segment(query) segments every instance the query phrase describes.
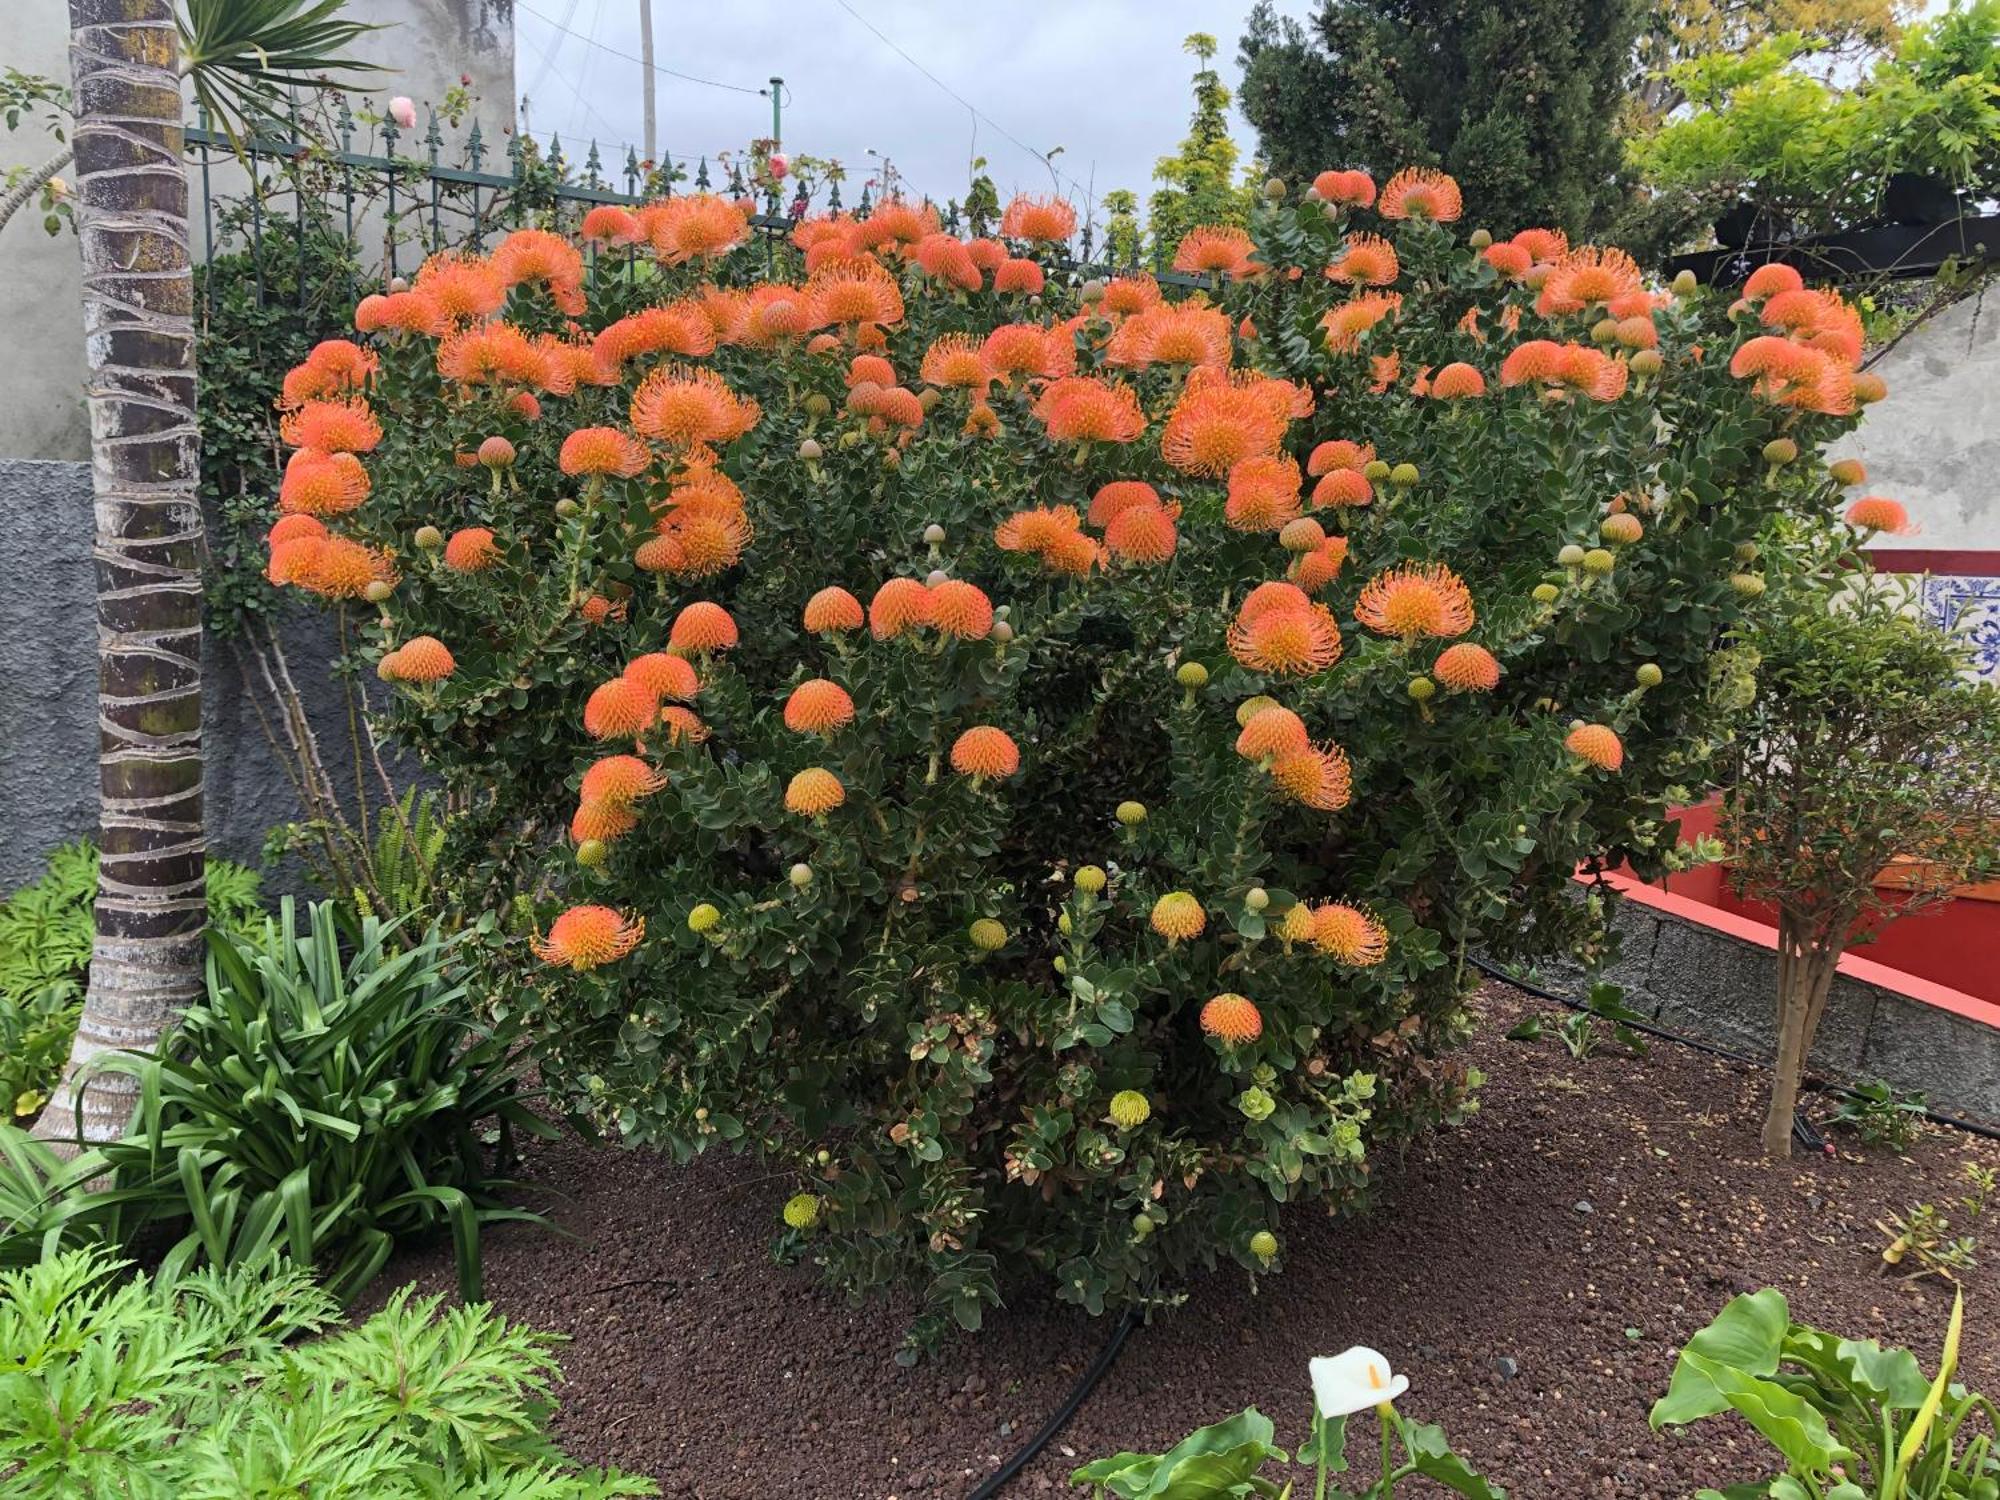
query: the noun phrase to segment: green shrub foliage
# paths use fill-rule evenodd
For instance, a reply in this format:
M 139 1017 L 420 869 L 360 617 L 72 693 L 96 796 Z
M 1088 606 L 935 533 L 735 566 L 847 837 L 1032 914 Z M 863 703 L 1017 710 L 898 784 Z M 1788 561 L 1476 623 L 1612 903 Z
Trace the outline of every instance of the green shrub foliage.
M 393 720 L 491 840 L 457 862 L 511 870 L 518 989 L 548 1084 L 581 1118 L 681 1158 L 725 1142 L 798 1169 L 784 1236 L 851 1288 L 915 1281 L 938 1317 L 974 1326 L 1015 1274 L 1092 1309 L 1169 1298 L 1191 1269 L 1229 1259 L 1254 1274 L 1281 1264 L 1280 1206 L 1361 1200 L 1387 1150 L 1468 1107 L 1475 1080 L 1451 1050 L 1465 1032 L 1469 949 L 1539 954 L 1593 941 L 1570 881 L 1579 861 L 1664 859 L 1667 807 L 1701 793 L 1745 671 L 1724 649 L 1785 526 L 1828 527 L 1837 488 L 1816 453 L 1854 421 L 1859 347 L 1840 299 L 1762 285 L 1747 302 L 1647 291 L 1630 261 L 1543 233 L 1498 246 L 1456 233 L 1457 185 L 1431 174 L 1350 174 L 1268 195 L 1249 230 L 1195 231 L 1179 247 L 1180 278 L 1088 281 L 1064 269 L 1067 205 L 1017 200 L 994 241 L 956 242 L 913 205 L 800 226 L 793 247 L 755 243 L 732 205 L 700 196 L 591 216 L 587 259 L 551 233 L 515 234 L 488 261 L 434 260 L 409 290 L 363 301 L 367 346 L 332 345 L 294 373 L 293 459 L 270 571 L 357 614 L 366 659 L 399 687 Z

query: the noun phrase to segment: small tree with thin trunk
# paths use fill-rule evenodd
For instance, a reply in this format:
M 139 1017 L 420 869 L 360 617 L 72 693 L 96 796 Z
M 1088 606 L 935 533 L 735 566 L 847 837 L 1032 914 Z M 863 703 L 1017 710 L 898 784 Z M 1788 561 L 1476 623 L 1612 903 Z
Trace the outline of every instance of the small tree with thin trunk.
M 1899 589 L 1873 578 L 1832 601 L 1818 595 L 1773 618 L 1749 643 L 1761 654 L 1759 692 L 1740 740 L 1733 785 L 1724 799 L 1721 832 L 1731 851 L 1733 879 L 1743 894 L 1772 903 L 1778 910 L 1778 1040 L 1775 1078 L 1762 1141 L 1770 1156 L 1787 1155 L 1802 1076 L 1842 952 L 1890 920 L 1933 907 L 2000 866 L 2000 689 L 1967 680 L 1965 643 L 1907 616 Z

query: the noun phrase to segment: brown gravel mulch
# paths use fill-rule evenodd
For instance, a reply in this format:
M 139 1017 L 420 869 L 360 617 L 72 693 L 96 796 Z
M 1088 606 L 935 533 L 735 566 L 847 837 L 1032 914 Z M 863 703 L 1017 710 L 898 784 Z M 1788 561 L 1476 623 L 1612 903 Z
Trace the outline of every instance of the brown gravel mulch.
M 1765 1075 L 1665 1042 L 1637 1060 L 1606 1051 L 1575 1063 L 1557 1042 L 1509 1043 L 1502 1033 L 1539 1003 L 1490 985 L 1471 1057 L 1491 1075 L 1479 1114 L 1386 1167 L 1379 1209 L 1360 1221 L 1299 1214 L 1285 1225 L 1286 1268 L 1253 1295 L 1242 1275 L 1223 1270 L 1198 1286 L 1185 1307 L 1135 1331 L 1118 1361 L 1056 1443 L 1007 1488 L 1008 1497 L 1074 1493 L 1065 1476 L 1077 1463 L 1124 1448 L 1153 1451 L 1253 1403 L 1277 1421 L 1281 1443 L 1302 1436 L 1309 1356 L 1369 1343 L 1412 1377 L 1406 1413 L 1444 1425 L 1455 1445 L 1519 1500 L 1672 1499 L 1763 1473 L 1761 1440 L 1730 1417 L 1683 1434 L 1651 1434 L 1645 1413 L 1666 1384 L 1677 1346 L 1737 1292 L 1779 1286 L 1801 1321 L 1914 1348 L 1933 1370 L 1951 1300 L 1944 1283 L 1883 1277 L 1876 1222 L 1916 1201 L 1955 1201 L 1963 1162 L 2000 1166 L 2000 1143 L 1931 1126 L 1906 1160 L 1839 1138 L 1839 1154 L 1768 1164 L 1756 1151 Z M 680 1169 L 650 1156 L 563 1140 L 534 1150 L 524 1175 L 565 1194 L 551 1213 L 575 1238 L 512 1224 L 488 1232 L 487 1292 L 505 1315 L 570 1335 L 556 1433 L 573 1456 L 655 1476 L 666 1494 L 713 1500 L 909 1500 L 964 1496 L 1038 1427 L 1101 1348 L 1112 1324 L 1048 1302 L 989 1315 L 987 1331 L 910 1370 L 893 1362 L 912 1307 L 894 1299 L 853 1308 L 801 1269 L 773 1265 L 767 1249 L 789 1184 L 740 1159 L 713 1158 Z M 1962 1380 L 2000 1391 L 1999 1270 L 1971 1274 Z M 392 1261 L 375 1294 L 412 1278 L 427 1292 L 454 1286 L 448 1245 Z

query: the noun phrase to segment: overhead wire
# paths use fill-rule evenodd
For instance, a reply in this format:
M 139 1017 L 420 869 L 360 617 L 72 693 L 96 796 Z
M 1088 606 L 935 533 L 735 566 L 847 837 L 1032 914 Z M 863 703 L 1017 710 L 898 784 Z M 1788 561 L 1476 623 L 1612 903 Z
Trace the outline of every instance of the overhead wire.
M 635 54 L 629 53 L 573 31 L 523 0 L 516 0 L 517 7 L 558 30 L 584 41 L 586 45 L 645 67 L 645 59 Z M 692 83 L 755 96 L 765 96 L 768 90 L 740 85 L 687 73 L 655 62 L 651 65 L 654 71 Z

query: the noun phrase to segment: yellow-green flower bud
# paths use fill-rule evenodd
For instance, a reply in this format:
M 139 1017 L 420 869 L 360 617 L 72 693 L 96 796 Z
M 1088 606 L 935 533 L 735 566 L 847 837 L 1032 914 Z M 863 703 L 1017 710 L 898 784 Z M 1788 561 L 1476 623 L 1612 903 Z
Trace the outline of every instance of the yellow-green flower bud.
M 1730 581 L 1731 586 L 1738 594 L 1748 598 L 1754 598 L 1762 595 L 1766 589 L 1766 581 L 1762 575 L 1750 573 L 1736 573 L 1731 576 Z
M 580 510 L 580 506 L 574 498 L 564 497 L 557 502 L 554 508 L 556 514 L 559 518 L 567 520 L 576 516 Z
M 1180 665 L 1176 673 L 1176 681 L 1180 686 L 1191 689 L 1198 689 L 1206 685 L 1209 679 L 1208 669 L 1202 663 L 1190 661 Z
M 1565 544 L 1558 552 L 1556 560 L 1559 565 L 1569 569 L 1581 566 L 1585 555 L 1584 550 L 1579 544 Z
M 1602 548 L 1593 548 L 1585 553 L 1582 562 L 1583 570 L 1588 574 L 1601 577 L 1610 574 L 1616 565 L 1612 552 Z
M 1684 269 L 1676 275 L 1671 284 L 1672 291 L 1678 296 L 1685 298 L 1694 294 L 1699 289 L 1699 283 L 1692 269 Z
M 1287 187 L 1281 178 L 1274 176 L 1267 179 L 1263 185 L 1263 195 L 1267 200 L 1275 203 L 1283 200 L 1286 195 Z
M 996 951 L 1005 945 L 1008 935 L 1004 925 L 992 918 L 980 918 L 971 923 L 968 929 L 968 934 L 974 946 L 984 952 Z
M 1142 1092 L 1127 1089 L 1114 1094 L 1109 1104 L 1109 1118 L 1121 1130 L 1134 1129 L 1143 1124 L 1150 1118 L 1151 1110 L 1150 1102 Z
M 687 922 L 688 929 L 697 934 L 705 934 L 717 928 L 721 920 L 721 913 L 715 905 L 705 902 L 697 905 L 688 913 Z
M 1391 467 L 1386 461 L 1379 459 L 1369 461 L 1364 467 L 1364 476 L 1372 482 L 1380 482 L 1389 478 L 1392 472 Z
M 803 889 L 811 885 L 814 879 L 814 872 L 809 864 L 799 862 L 792 865 L 788 874 L 789 884 L 798 889 Z
M 1074 878 L 1074 883 L 1079 890 L 1094 896 L 1100 893 L 1105 889 L 1108 877 L 1103 869 L 1095 865 L 1087 865 L 1078 869 Z
M 1409 488 L 1419 483 L 1420 473 L 1418 467 L 1412 462 L 1399 462 L 1391 470 L 1389 475 L 1390 483 L 1399 488 Z
M 803 404 L 806 411 L 812 416 L 821 417 L 829 415 L 831 411 L 831 401 L 825 394 L 816 392 L 806 396 Z
M 821 1201 L 817 1196 L 809 1193 L 801 1193 L 790 1198 L 785 1204 L 782 1211 L 783 1222 L 790 1228 L 800 1231 L 809 1231 L 819 1226 L 821 1214 Z
M 1629 361 L 1629 367 L 1634 375 L 1645 377 L 1657 376 L 1664 368 L 1664 358 L 1657 349 L 1643 349 L 1633 353 Z
M 1150 1236 L 1156 1229 L 1153 1221 L 1147 1214 L 1142 1213 L 1134 1216 L 1132 1224 L 1134 1237 L 1142 1240 Z
M 1636 670 L 1635 679 L 1642 688 L 1652 688 L 1660 685 L 1663 680 L 1663 671 L 1656 663 L 1642 663 Z
M 1616 341 L 1618 333 L 1618 324 L 1616 319 L 1606 317 L 1593 324 L 1591 331 L 1592 341 L 1601 345 L 1607 345 Z
M 1259 695 L 1245 700 L 1237 709 L 1235 717 L 1239 728 L 1246 727 L 1251 719 L 1268 708 L 1280 706 L 1275 699 L 1265 695 Z
M 940 546 L 946 541 L 947 535 L 945 529 L 937 523 L 932 523 L 925 528 L 921 538 L 928 546 Z
M 1411 699 L 1419 703 L 1429 701 L 1436 693 L 1436 684 L 1426 676 L 1419 675 L 1410 679 L 1406 687 L 1406 692 Z
M 1469 248 L 1482 251 L 1494 244 L 1493 236 L 1490 231 L 1482 227 L 1473 231 L 1468 240 Z
M 608 853 L 608 847 L 602 840 L 588 839 L 581 842 L 576 849 L 575 858 L 578 865 L 587 868 L 595 868 L 604 864 Z
M 1762 453 L 1765 462 L 1773 466 L 1782 466 L 1790 463 L 1796 459 L 1799 451 L 1796 442 L 1789 438 L 1779 437 L 1771 440 L 1765 444 Z
M 1249 1242 L 1249 1250 L 1261 1260 L 1267 1263 L 1278 1255 L 1279 1243 L 1275 1235 L 1267 1230 L 1260 1230 L 1252 1235 Z
M 1269 907 L 1270 897 L 1266 889 L 1260 886 L 1251 888 L 1245 896 L 1245 907 L 1253 913 L 1261 913 Z
M 1064 936 L 1070 936 L 1073 930 L 1073 923 L 1069 913 L 1065 911 L 1059 914 L 1058 921 L 1058 930 Z
M 823 446 L 815 439 L 810 437 L 801 441 L 797 448 L 798 457 L 803 460 L 812 461 L 820 460 L 824 455 Z
M 444 538 L 439 528 L 433 525 L 423 525 L 418 528 L 414 535 L 415 546 L 424 551 L 435 551 L 441 549 L 444 544 Z
M 1552 603 L 1560 596 L 1560 590 L 1554 583 L 1544 582 L 1536 586 L 1531 592 L 1531 596 L 1536 602 L 1545 604 Z
M 1119 803 L 1116 809 L 1117 820 L 1123 825 L 1129 828 L 1135 828 L 1146 820 L 1149 812 L 1143 803 L 1135 800 L 1127 800 Z
M 365 587 L 363 596 L 367 602 L 379 604 L 389 599 L 393 592 L 393 586 L 385 580 L 373 579 Z

